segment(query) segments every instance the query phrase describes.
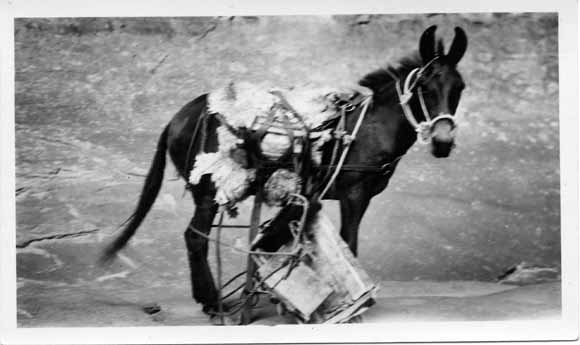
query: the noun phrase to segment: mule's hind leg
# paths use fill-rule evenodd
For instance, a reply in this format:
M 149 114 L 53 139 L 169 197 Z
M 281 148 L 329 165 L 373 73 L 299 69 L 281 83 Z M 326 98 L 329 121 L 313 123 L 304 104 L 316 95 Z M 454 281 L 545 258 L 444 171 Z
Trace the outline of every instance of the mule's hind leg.
M 203 304 L 203 311 L 209 313 L 218 309 L 218 294 L 208 262 L 207 258 L 208 254 L 208 240 L 192 230 L 195 229 L 204 234 L 209 235 L 214 218 L 217 212 L 218 207 L 214 200 L 215 192 L 213 185 L 208 176 L 204 176 L 200 184 L 194 186 L 192 192 L 196 207 L 194 215 L 184 235 L 187 248 L 190 269 L 193 298 L 199 303 Z

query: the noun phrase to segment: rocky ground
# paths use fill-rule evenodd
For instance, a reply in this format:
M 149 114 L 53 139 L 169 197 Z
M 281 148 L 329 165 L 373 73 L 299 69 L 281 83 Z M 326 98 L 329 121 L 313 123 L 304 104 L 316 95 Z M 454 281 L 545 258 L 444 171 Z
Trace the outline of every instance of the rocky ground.
M 211 321 L 189 297 L 186 285 L 178 282 L 159 284 L 138 285 L 117 279 L 116 281 L 99 281 L 81 284 L 63 284 L 57 285 L 44 282 L 28 282 L 19 289 L 19 298 L 23 301 L 19 308 L 19 325 L 25 327 L 90 327 L 212 325 Z M 556 282 L 520 287 L 481 282 L 459 281 L 447 282 L 417 281 L 411 282 L 383 282 L 375 305 L 362 314 L 362 323 L 377 323 L 395 321 L 471 321 L 534 320 L 556 320 L 560 318 L 561 303 L 560 284 Z M 280 315 L 273 304 L 263 297 L 252 311 L 253 325 L 295 324 L 297 320 L 288 314 Z M 160 308 L 154 313 L 146 312 L 146 308 L 153 306 Z M 134 275 L 124 277 L 131 279 Z
M 138 306 L 152 300 L 165 301 L 174 314 L 166 315 L 165 324 L 196 324 L 197 307 L 189 303 L 188 272 L 182 235 L 194 208 L 171 167 L 167 169 L 163 188 L 153 210 L 125 253 L 135 267 L 122 261 L 107 269 L 94 265 L 100 249 L 132 211 L 163 126 L 182 105 L 198 95 L 221 86 L 231 80 L 270 81 L 279 85 L 352 83 L 367 72 L 416 50 L 420 33 L 430 24 L 437 23 L 449 43 L 455 24 L 468 31 L 469 49 L 459 67 L 468 85 L 459 107 L 459 145 L 450 158 L 436 161 L 418 144 L 402 161 L 387 190 L 374 199 L 361 227 L 360 261 L 376 281 L 414 281 L 414 288 L 426 281 L 478 281 L 487 288 L 480 294 L 489 298 L 457 296 L 399 298 L 388 292 L 403 283 L 385 283 L 383 299 L 368 315 L 421 318 L 423 309 L 431 319 L 460 318 L 497 319 L 556 315 L 559 305 L 559 283 L 497 292 L 496 280 L 508 267 L 521 263 L 560 270 L 560 214 L 557 17 L 547 14 L 491 15 L 409 15 L 318 17 L 230 17 L 159 20 L 123 19 L 17 19 L 15 39 L 16 82 L 16 222 L 19 325 L 26 326 L 67 325 L 137 325 L 151 322 Z M 243 269 L 239 254 L 225 249 L 224 265 L 227 277 Z M 229 229 L 224 239 L 233 243 L 246 243 L 246 232 Z M 328 202 L 324 210 L 338 223 L 336 203 Z M 229 222 L 245 223 L 250 204 L 241 206 L 241 216 Z M 491 300 L 506 311 L 484 309 Z M 532 301 L 542 295 L 542 304 Z

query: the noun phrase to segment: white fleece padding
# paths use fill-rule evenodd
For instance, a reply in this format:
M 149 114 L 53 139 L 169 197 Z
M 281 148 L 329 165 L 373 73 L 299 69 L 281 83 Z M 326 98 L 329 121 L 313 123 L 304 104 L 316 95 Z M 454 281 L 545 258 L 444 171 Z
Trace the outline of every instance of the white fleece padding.
M 255 178 L 255 169 L 248 169 L 244 168 L 235 161 L 228 155 L 220 151 L 215 153 L 203 153 L 198 155 L 193 169 L 190 176 L 190 183 L 195 184 L 199 183 L 203 175 L 210 174 L 217 190 L 215 200 L 220 206 L 231 202 L 239 201 L 245 194 L 250 184 Z
M 214 153 L 208 153 L 202 152 L 196 156 L 195 163 L 189 177 L 189 182 L 195 185 L 199 183 L 203 175 L 209 174 L 216 187 L 217 191 L 215 199 L 218 204 L 223 205 L 231 202 L 240 200 L 244 195 L 251 182 L 255 180 L 255 169 L 247 169 L 243 167 L 231 157 L 231 151 L 237 144 L 241 143 L 241 139 L 232 134 L 227 128 L 221 126 L 217 128 L 218 140 L 218 151 Z
M 370 96 L 370 90 L 359 86 L 349 87 L 322 87 L 314 88 L 310 87 L 296 88 L 289 90 L 276 89 L 264 84 L 253 84 L 244 82 L 230 84 L 213 92 L 208 95 L 208 112 L 213 113 L 219 113 L 229 125 L 235 128 L 245 127 L 250 129 L 257 116 L 266 117 L 272 110 L 283 111 L 276 107 L 280 100 L 269 91 L 280 90 L 288 102 L 302 117 L 309 128 L 317 127 L 336 114 L 338 110 L 331 101 L 329 97 L 336 93 L 353 93 L 358 92 Z M 191 172 L 189 182 L 195 185 L 199 183 L 203 175 L 209 174 L 217 189 L 217 193 L 215 199 L 218 204 L 223 205 L 235 203 L 245 196 L 250 184 L 255 180 L 255 169 L 246 169 L 233 159 L 231 155 L 232 150 L 240 144 L 241 140 L 233 134 L 224 126 L 218 126 L 217 133 L 219 146 L 216 153 L 207 153 L 203 152 L 197 155 L 194 166 Z M 327 141 L 331 139 L 331 129 L 320 132 L 311 132 L 310 137 L 315 140 L 312 146 L 312 159 L 315 164 L 320 164 L 321 156 L 320 148 Z
M 272 94 L 271 91 L 280 91 L 286 100 L 303 119 L 309 128 L 316 128 L 335 114 L 338 110 L 331 101 L 330 97 L 335 94 L 349 94 L 360 93 L 364 95 L 371 95 L 371 90 L 357 85 L 341 87 L 314 87 L 308 85 L 286 89 L 271 87 L 266 84 L 254 84 L 246 82 L 231 83 L 208 94 L 208 111 L 221 114 L 230 125 L 237 128 L 242 127 L 250 128 L 257 116 L 267 116 L 273 107 L 280 102 L 278 96 Z

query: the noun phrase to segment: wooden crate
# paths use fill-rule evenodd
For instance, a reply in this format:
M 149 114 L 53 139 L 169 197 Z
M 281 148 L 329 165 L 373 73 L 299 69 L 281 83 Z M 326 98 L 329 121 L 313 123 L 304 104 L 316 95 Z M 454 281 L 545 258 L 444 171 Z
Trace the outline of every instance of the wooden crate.
M 308 231 L 312 239 L 303 244 L 307 254 L 297 263 L 293 265 L 286 257 L 262 255 L 256 256 L 255 260 L 258 266 L 259 277 L 268 277 L 264 283 L 283 304 L 304 322 L 315 323 L 339 323 L 348 321 L 351 317 L 361 312 L 364 305 L 375 296 L 377 288 L 368 275 L 363 269 L 346 244 L 341 238 L 331 222 L 322 212 L 318 212 L 309 227 Z M 285 252 L 292 249 L 287 245 L 280 248 L 277 252 Z

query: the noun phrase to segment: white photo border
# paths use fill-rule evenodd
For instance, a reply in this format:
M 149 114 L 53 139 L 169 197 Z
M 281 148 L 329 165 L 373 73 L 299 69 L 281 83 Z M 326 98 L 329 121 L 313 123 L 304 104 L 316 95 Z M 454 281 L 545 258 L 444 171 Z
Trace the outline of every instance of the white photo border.
M 578 15 L 577 2 L 573 0 L 543 0 L 509 1 L 503 0 L 471 1 L 456 0 L 388 2 L 379 0 L 336 1 L 324 0 L 296 0 L 282 4 L 278 2 L 251 0 L 224 0 L 209 2 L 180 0 L 164 1 L 110 0 L 91 2 L 68 0 L 5 0 L 0 8 L 3 42 L 1 53 L 0 87 L 1 91 L 0 134 L 0 294 L 0 343 L 18 344 L 49 343 L 55 344 L 152 343 L 322 343 L 389 342 L 519 341 L 573 340 L 578 338 L 578 271 L 579 228 L 578 179 L 579 172 L 578 157 Z M 561 217 L 562 249 L 562 320 L 538 321 L 469 322 L 395 322 L 379 324 L 247 326 L 218 328 L 203 326 L 155 327 L 43 328 L 17 328 L 16 317 L 15 182 L 14 121 L 14 18 L 27 17 L 113 17 L 172 16 L 247 15 L 393 13 L 437 13 L 521 12 L 557 12 L 559 20 L 559 73 Z

